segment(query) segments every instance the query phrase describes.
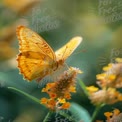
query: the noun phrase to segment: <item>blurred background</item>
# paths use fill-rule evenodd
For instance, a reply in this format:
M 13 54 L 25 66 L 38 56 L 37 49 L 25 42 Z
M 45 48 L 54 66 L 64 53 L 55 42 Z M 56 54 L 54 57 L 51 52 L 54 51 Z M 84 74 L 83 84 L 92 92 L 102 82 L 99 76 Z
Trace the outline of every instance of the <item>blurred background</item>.
M 122 39 L 121 41 L 122 33 L 122 1 L 120 0 L 115 1 L 111 0 L 53 0 L 20 0 L 22 1 L 14 0 L 1 0 L 0 3 L 0 121 L 7 122 L 42 122 L 48 110 L 42 106 L 36 103 L 22 95 L 6 88 L 9 86 L 15 87 L 24 91 L 40 99 L 45 95 L 41 91 L 42 87 L 38 87 L 38 85 L 35 81 L 30 83 L 25 80 L 23 80 L 23 76 L 19 74 L 19 71 L 17 67 L 16 57 L 19 51 L 19 46 L 18 41 L 16 35 L 16 27 L 19 25 L 24 25 L 30 28 L 41 35 L 55 51 L 62 46 L 67 42 L 74 36 L 83 36 L 83 41 L 71 56 L 67 60 L 68 66 L 72 66 L 80 68 L 84 73 L 78 76 L 87 86 L 95 84 L 96 80 L 96 74 L 102 73 L 102 67 L 106 65 L 111 62 L 114 62 L 115 57 L 122 57 Z M 94 107 L 89 100 L 84 94 L 77 84 L 77 93 L 72 96 L 72 101 L 77 103 L 87 109 L 90 114 L 93 114 Z M 106 106 L 108 107 L 102 109 L 102 114 L 99 114 L 97 118 L 100 119 L 104 119 L 103 113 L 106 109 L 111 111 L 112 107 Z M 114 104 L 113 108 L 119 107 L 119 104 Z

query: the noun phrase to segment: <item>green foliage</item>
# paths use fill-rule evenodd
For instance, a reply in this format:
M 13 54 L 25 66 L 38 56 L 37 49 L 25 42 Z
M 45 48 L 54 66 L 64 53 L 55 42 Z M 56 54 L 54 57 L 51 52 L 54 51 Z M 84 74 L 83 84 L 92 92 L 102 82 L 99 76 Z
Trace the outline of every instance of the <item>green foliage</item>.
M 79 105 L 76 103 L 72 103 L 70 109 L 71 114 L 72 112 L 72 116 L 74 119 L 75 117 L 77 121 L 78 119 L 78 122 L 82 121 L 85 122 L 90 122 L 91 120 L 91 118 L 89 114 L 88 110 L 87 110 L 80 105 Z

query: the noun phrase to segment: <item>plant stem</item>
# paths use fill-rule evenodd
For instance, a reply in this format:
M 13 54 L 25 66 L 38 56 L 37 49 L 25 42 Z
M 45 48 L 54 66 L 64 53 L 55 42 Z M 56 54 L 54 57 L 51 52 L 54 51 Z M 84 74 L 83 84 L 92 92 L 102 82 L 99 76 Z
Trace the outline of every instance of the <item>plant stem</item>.
M 27 93 L 25 93 L 25 92 L 13 87 L 8 87 L 8 89 L 11 89 L 16 91 L 22 94 L 36 102 L 40 104 L 40 100 L 32 96 Z
M 97 106 L 96 107 L 96 108 L 92 116 L 91 121 L 91 122 L 95 122 L 94 121 L 97 115 L 100 110 L 105 104 L 101 104 Z
M 49 111 L 43 121 L 44 122 L 48 122 L 49 117 L 52 113 L 53 112 Z
M 83 90 L 85 94 L 89 97 L 89 94 L 86 88 L 86 86 L 83 81 L 82 81 L 78 79 L 79 81 L 80 86 Z

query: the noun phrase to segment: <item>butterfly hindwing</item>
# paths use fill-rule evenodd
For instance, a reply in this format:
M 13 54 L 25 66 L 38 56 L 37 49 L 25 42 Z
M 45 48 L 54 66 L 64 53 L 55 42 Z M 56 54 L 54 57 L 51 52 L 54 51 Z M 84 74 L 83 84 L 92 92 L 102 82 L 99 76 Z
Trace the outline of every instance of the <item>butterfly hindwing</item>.
M 48 59 L 44 59 L 45 57 L 46 56 L 42 54 L 40 55 L 39 53 L 29 52 L 24 52 L 26 53 L 21 53 L 19 54 L 17 59 L 18 61 L 18 67 L 19 67 L 22 74 L 24 74 L 25 79 L 28 79 L 30 81 L 39 77 L 41 77 L 45 76 L 47 72 L 46 73 L 47 69 L 48 69 L 50 68 L 48 63 L 46 63 L 50 60 Z

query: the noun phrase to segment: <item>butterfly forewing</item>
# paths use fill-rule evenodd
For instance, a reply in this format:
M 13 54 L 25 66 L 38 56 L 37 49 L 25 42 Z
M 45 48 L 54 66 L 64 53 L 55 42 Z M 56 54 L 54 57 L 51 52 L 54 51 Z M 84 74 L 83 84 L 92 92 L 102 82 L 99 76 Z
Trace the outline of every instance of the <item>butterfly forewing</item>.
M 82 40 L 82 38 L 80 37 L 75 37 L 73 38 L 66 44 L 55 52 L 56 56 L 56 59 L 59 60 L 63 59 L 66 60 L 73 52 L 78 46 L 81 42 Z
M 54 60 L 56 59 L 55 55 L 52 49 L 46 42 L 43 38 L 33 31 L 23 26 L 19 26 L 17 29 L 17 34 L 19 41 L 20 48 L 20 52 L 30 51 L 44 53 L 48 56 Z

